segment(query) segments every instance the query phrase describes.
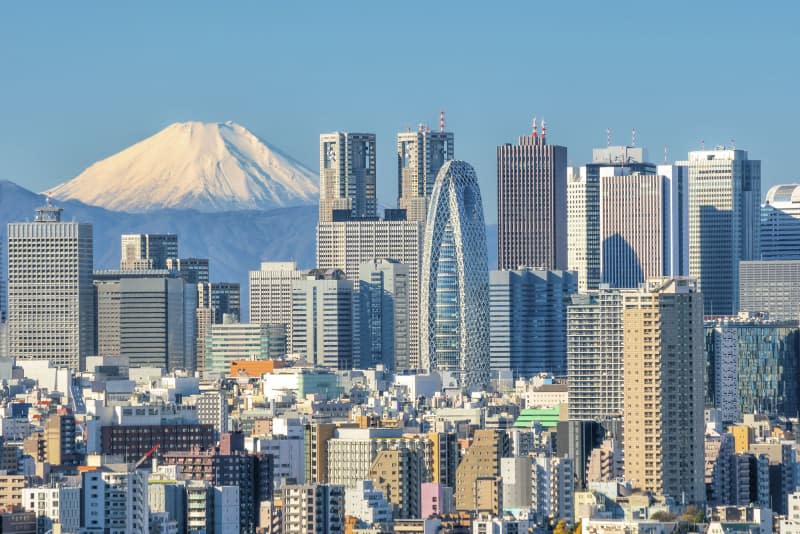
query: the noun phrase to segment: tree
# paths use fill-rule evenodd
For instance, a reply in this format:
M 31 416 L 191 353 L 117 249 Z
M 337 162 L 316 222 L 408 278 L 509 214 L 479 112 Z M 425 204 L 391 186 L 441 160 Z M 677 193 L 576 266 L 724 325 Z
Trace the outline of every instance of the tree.
M 558 522 L 553 532 L 553 534 L 570 534 L 570 530 L 568 529 L 567 522 L 567 521 L 563 519 L 559 521 Z

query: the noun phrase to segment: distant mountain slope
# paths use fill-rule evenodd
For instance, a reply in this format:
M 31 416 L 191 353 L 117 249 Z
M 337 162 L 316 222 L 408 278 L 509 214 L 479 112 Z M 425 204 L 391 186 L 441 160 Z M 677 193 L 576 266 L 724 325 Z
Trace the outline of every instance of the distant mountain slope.
M 315 231 L 318 213 L 316 205 L 260 211 L 256 210 L 231 212 L 205 213 L 200 211 L 167 209 L 149 212 L 145 215 L 116 212 L 74 201 L 58 201 L 54 203 L 64 209 L 63 219 L 92 223 L 94 234 L 95 268 L 118 268 L 120 255 L 120 235 L 124 233 L 176 233 L 179 237 L 179 252 L 182 257 L 204 257 L 210 259 L 211 277 L 213 281 L 232 281 L 241 283 L 243 300 L 247 298 L 248 271 L 258 269 L 262 260 L 294 260 L 302 267 L 311 268 L 315 263 Z M 0 180 L 0 238 L 3 244 L 3 279 L 6 278 L 6 222 L 33 220 L 35 208 L 44 204 L 45 197 L 27 190 L 11 182 Z
M 219 123 L 186 122 L 173 124 L 152 136 L 92 165 L 75 178 L 45 192 L 58 200 L 75 200 L 117 211 L 142 212 L 168 208 L 193 209 L 205 212 L 240 210 L 267 210 L 276 208 L 316 204 L 319 196 L 318 177 L 314 172 L 257 137 L 245 128 L 233 122 Z

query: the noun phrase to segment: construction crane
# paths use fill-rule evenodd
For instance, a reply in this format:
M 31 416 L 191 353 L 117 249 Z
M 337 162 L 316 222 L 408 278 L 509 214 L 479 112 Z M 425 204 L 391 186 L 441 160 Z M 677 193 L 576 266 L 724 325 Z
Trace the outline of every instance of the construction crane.
M 138 469 L 139 467 L 155 453 L 160 446 L 157 442 L 153 447 L 144 454 L 134 465 L 134 470 Z

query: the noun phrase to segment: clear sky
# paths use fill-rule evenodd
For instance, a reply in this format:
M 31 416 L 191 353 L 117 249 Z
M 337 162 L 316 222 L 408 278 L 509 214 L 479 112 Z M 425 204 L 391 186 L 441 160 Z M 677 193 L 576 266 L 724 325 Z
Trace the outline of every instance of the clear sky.
M 437 128 L 439 109 L 446 109 L 448 129 L 455 132 L 455 156 L 474 164 L 480 177 L 488 221 L 495 221 L 495 147 L 529 132 L 531 116 L 547 118 L 549 142 L 567 145 L 571 164 L 588 162 L 592 147 L 606 144 L 606 128 L 612 128 L 612 143 L 629 143 L 632 127 L 653 161 L 662 162 L 665 144 L 671 159 L 682 159 L 690 149 L 732 142 L 762 161 L 762 194 L 770 184 L 800 181 L 797 160 L 800 66 L 800 2 L 537 2 L 388 1 L 266 2 L 27 2 L 20 0 L 0 3 L 0 177 L 38 191 L 78 175 L 85 167 L 179 120 L 236 121 L 316 170 L 319 132 L 336 130 L 369 131 L 378 134 L 379 200 L 393 206 L 396 198 L 395 133 L 424 121 Z

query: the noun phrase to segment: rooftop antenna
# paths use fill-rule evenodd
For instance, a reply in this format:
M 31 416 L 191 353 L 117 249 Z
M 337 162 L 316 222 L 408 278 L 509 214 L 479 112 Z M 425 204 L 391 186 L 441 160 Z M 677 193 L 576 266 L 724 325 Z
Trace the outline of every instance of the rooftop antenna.
M 445 130 L 445 112 L 444 110 L 440 110 L 439 122 L 440 132 L 444 132 Z
M 541 122 L 542 132 L 542 139 L 544 142 L 546 135 L 546 122 L 544 118 L 543 118 Z
M 609 128 L 606 129 L 607 147 L 610 147 L 611 143 L 611 129 Z
M 664 163 L 667 164 L 668 162 L 668 147 L 665 143 L 664 148 Z
M 423 133 L 425 130 L 424 124 L 423 123 L 419 123 L 418 126 L 418 132 Z
M 704 140 L 701 140 L 701 150 L 705 150 L 705 145 Z
M 733 138 L 731 138 L 731 143 L 733 151 L 734 150 L 736 149 L 735 139 Z
M 538 135 L 537 121 L 535 115 L 532 120 L 532 137 L 536 138 Z
M 631 134 L 632 139 L 631 144 L 632 148 L 636 146 L 636 130 L 637 129 L 633 128 Z

